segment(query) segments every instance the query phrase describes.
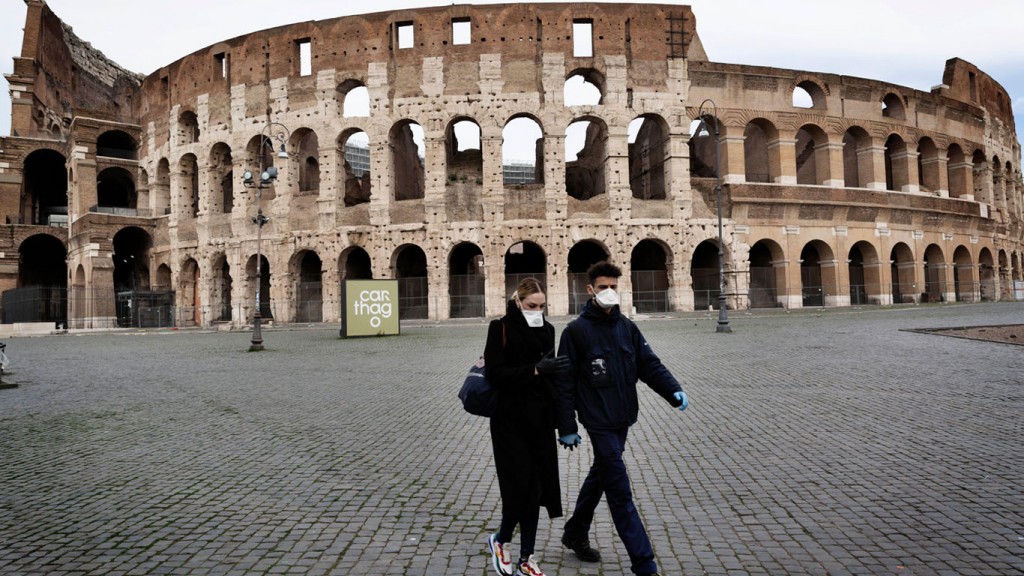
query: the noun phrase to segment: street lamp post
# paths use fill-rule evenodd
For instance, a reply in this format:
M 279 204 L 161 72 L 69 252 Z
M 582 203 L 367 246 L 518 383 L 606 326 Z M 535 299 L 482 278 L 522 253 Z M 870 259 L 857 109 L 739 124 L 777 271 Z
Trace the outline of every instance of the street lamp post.
M 725 276 L 724 245 L 722 215 L 722 179 L 720 171 L 720 158 L 719 121 L 717 115 L 717 107 L 712 99 L 706 99 L 699 104 L 698 117 L 699 122 L 696 133 L 700 135 L 702 130 L 706 129 L 711 121 L 712 134 L 715 141 L 715 164 L 717 212 L 719 268 L 719 293 L 718 297 L 719 317 L 716 332 L 721 333 L 732 333 L 728 318 L 725 290 Z M 710 105 L 711 113 L 705 112 L 705 105 Z
M 255 196 L 258 209 L 257 214 L 251 219 L 257 226 L 255 309 L 253 319 L 253 333 L 249 351 L 260 351 L 264 350 L 261 328 L 261 293 L 262 275 L 261 264 L 262 256 L 261 251 L 262 227 L 271 219 L 263 214 L 261 202 L 262 189 L 271 187 L 277 179 L 278 171 L 276 167 L 272 166 L 264 168 L 264 147 L 269 146 L 274 149 L 273 141 L 276 140 L 280 145 L 277 158 L 288 158 L 285 143 L 289 131 L 284 125 L 274 122 L 268 122 L 261 133 L 260 142 L 258 149 L 259 169 L 257 182 L 254 173 L 248 170 L 243 173 L 243 183 L 245 187 L 255 189 Z M 278 132 L 272 131 L 275 126 Z

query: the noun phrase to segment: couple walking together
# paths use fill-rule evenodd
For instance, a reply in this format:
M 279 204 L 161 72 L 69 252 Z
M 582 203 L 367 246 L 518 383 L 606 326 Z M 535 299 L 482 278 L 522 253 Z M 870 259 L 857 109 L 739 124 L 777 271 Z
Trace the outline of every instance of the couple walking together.
M 497 411 L 489 420 L 502 504 L 500 530 L 487 539 L 494 569 L 502 576 L 544 576 L 534 555 L 541 506 L 553 518 L 562 517 L 562 512 L 556 444 L 551 436 L 557 427 L 558 443 L 571 450 L 582 443 L 576 423 L 577 414 L 589 437 L 594 453 L 593 463 L 577 497 L 575 509 L 565 525 L 561 542 L 585 562 L 600 562 L 600 554 L 588 541 L 593 515 L 602 495 L 606 496 L 614 525 L 629 555 L 634 574 L 658 574 L 652 546 L 635 507 L 623 455 L 629 427 L 638 420 L 637 380 L 641 380 L 673 406 L 682 410 L 688 406 L 687 394 L 646 342 L 636 325 L 620 313 L 617 291 L 621 270 L 609 262 L 599 262 L 588 269 L 588 292 L 591 296 L 579 317 L 568 324 L 561 334 L 557 357 L 554 353 L 554 327 L 545 320 L 546 294 L 539 280 L 528 278 L 519 283 L 503 318 L 490 322 L 485 350 L 485 369 L 488 380 L 498 389 Z M 517 525 L 522 538 L 517 562 L 511 560 L 510 544 Z

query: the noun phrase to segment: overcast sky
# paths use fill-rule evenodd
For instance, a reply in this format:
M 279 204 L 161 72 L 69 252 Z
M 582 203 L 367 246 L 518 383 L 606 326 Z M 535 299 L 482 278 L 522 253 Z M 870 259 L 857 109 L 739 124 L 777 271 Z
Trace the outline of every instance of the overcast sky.
M 1024 4 L 1019 0 L 899 0 L 692 0 L 688 2 L 663 1 L 658 4 L 691 4 L 698 20 L 698 31 L 710 60 L 850 75 L 885 81 L 925 91 L 941 83 L 945 60 L 956 56 L 971 62 L 1003 84 L 1013 101 L 1019 132 L 1024 133 Z M 375 11 L 446 4 L 436 0 L 381 0 L 366 4 L 352 0 L 46 0 L 53 11 L 74 29 L 76 34 L 129 70 L 147 74 L 188 54 L 218 42 L 253 31 L 301 21 L 323 19 L 364 12 L 366 6 Z M 0 0 L 0 72 L 11 73 L 14 56 L 19 55 L 26 8 L 23 0 Z M 10 89 L 3 80 L 0 98 L 0 135 L 10 134 Z M 512 2 L 472 2 L 476 4 Z

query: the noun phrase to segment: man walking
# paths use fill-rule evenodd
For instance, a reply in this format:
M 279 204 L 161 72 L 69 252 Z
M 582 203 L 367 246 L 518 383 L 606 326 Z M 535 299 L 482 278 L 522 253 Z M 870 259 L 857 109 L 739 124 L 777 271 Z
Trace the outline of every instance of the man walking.
M 573 367 L 572 374 L 557 381 L 559 443 L 570 450 L 581 443 L 575 415 L 586 429 L 593 446 L 594 462 L 581 488 L 573 514 L 565 525 L 562 543 L 584 561 L 600 562 L 600 553 L 590 545 L 588 535 L 597 505 L 604 493 L 618 534 L 630 557 L 633 573 L 643 575 L 657 575 L 657 568 L 651 543 L 633 502 L 628 474 L 622 457 L 629 427 L 637 421 L 638 411 L 637 381 L 641 380 L 673 406 L 683 410 L 688 406 L 688 398 L 678 382 L 651 349 L 635 324 L 620 313 L 617 289 L 621 270 L 609 262 L 598 262 L 588 269 L 588 293 L 592 296 L 579 317 L 568 324 L 561 336 L 558 355 L 569 357 Z

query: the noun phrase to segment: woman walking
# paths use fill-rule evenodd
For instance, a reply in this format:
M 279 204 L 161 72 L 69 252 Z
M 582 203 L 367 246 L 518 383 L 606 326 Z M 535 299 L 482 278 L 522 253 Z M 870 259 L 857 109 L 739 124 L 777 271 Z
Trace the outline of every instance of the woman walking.
M 534 557 L 540 507 L 545 507 L 551 519 L 562 516 L 555 427 L 554 393 L 549 378 L 569 372 L 568 358 L 554 358 L 554 327 L 545 320 L 546 296 L 542 285 L 536 278 L 526 278 L 520 282 L 508 304 L 505 317 L 490 322 L 485 350 L 485 370 L 487 378 L 498 390 L 497 411 L 490 419 L 490 429 L 502 504 L 502 515 L 499 531 L 489 537 L 488 544 L 494 567 L 500 576 L 544 576 Z M 519 560 L 513 565 L 508 547 L 517 524 L 521 533 Z

